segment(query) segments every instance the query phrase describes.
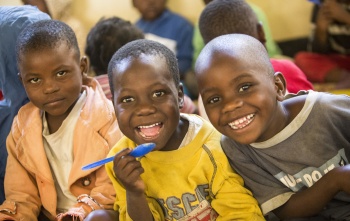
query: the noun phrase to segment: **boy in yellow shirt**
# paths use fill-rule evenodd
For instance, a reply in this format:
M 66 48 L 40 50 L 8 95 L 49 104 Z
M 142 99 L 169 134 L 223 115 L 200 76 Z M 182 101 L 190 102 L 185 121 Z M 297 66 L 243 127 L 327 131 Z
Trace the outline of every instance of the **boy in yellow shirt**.
M 110 61 L 108 71 L 116 114 L 120 128 L 125 136 L 114 147 L 108 155 L 115 156 L 113 163 L 106 164 L 107 172 L 112 181 L 115 188 L 117 197 L 114 206 L 114 213 L 101 210 L 91 214 L 87 220 L 114 220 L 119 212 L 119 220 L 223 220 L 264 220 L 256 201 L 248 190 L 243 187 L 242 179 L 231 169 L 226 157 L 219 143 L 221 135 L 206 121 L 197 115 L 181 114 L 179 110 L 183 104 L 184 95 L 175 55 L 162 44 L 149 40 L 137 40 L 127 44 L 117 51 Z M 155 150 L 140 159 L 128 155 L 136 145 L 150 142 L 157 144 Z

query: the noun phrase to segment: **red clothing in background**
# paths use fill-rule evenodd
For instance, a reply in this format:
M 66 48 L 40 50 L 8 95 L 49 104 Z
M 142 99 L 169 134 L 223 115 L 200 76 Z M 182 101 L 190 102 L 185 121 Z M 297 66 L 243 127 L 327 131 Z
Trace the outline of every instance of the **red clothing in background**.
M 275 71 L 277 72 L 281 72 L 285 78 L 286 79 L 287 87 L 287 91 L 290 93 L 296 93 L 300 91 L 301 90 L 313 90 L 313 86 L 311 82 L 307 79 L 306 75 L 302 72 L 300 68 L 295 65 L 292 61 L 285 59 L 270 59 Z
M 339 54 L 320 54 L 308 52 L 299 52 L 295 57 L 295 61 L 298 66 L 303 69 L 308 79 L 313 82 L 318 82 L 323 83 L 327 74 L 332 70 L 337 69 L 341 69 L 350 70 L 350 56 L 343 55 Z

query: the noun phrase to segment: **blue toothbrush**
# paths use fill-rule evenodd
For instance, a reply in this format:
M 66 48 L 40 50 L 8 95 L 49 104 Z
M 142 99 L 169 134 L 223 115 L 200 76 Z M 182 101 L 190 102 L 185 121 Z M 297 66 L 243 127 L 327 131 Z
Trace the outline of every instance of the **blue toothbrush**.
M 129 154 L 130 156 L 137 157 L 141 157 L 153 150 L 155 147 L 156 146 L 155 143 L 145 143 L 143 144 L 142 144 L 133 149 Z M 113 160 L 115 156 L 112 156 L 90 164 L 86 165 L 82 167 L 82 170 L 86 170 L 102 165 L 107 163 L 113 161 Z

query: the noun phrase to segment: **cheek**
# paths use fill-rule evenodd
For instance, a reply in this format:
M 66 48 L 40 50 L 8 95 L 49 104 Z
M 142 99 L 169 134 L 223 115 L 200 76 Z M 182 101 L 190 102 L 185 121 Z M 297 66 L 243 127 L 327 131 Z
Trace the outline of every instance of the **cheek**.
M 28 85 L 24 85 L 25 90 L 27 95 L 29 99 L 32 103 L 36 104 L 40 103 L 40 98 L 44 97 L 42 95 L 41 89 L 40 91 L 39 89 L 32 87 L 28 87 Z
M 117 106 L 115 108 L 116 117 L 119 125 L 127 125 L 130 118 L 130 116 L 129 112 L 124 110 Z
M 79 93 L 81 92 L 83 83 L 82 82 L 82 78 L 78 76 L 77 77 L 71 80 L 71 84 L 67 84 L 63 83 L 61 85 L 62 87 L 66 87 L 67 91 L 71 91 L 73 93 Z M 67 87 L 68 85 L 68 89 Z
M 207 107 L 206 112 L 206 113 L 210 122 L 212 123 L 214 127 L 217 127 L 218 126 L 219 118 L 220 115 L 218 114 L 220 114 L 218 110 L 212 109 L 208 109 Z

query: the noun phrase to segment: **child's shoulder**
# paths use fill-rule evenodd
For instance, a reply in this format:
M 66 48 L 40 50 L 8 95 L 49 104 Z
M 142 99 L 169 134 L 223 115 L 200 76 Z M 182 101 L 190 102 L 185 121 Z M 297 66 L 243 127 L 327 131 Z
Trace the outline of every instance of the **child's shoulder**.
M 293 119 L 301 113 L 305 118 L 310 113 L 315 114 L 317 110 L 318 116 L 322 113 L 325 114 L 337 113 L 344 112 L 341 114 L 349 114 L 350 111 L 343 111 L 347 110 L 350 102 L 350 97 L 346 95 L 338 95 L 330 93 L 324 92 L 318 92 L 310 90 L 308 91 L 301 91 L 297 94 L 291 94 L 287 95 L 285 100 L 283 102 L 284 107 L 287 109 Z

